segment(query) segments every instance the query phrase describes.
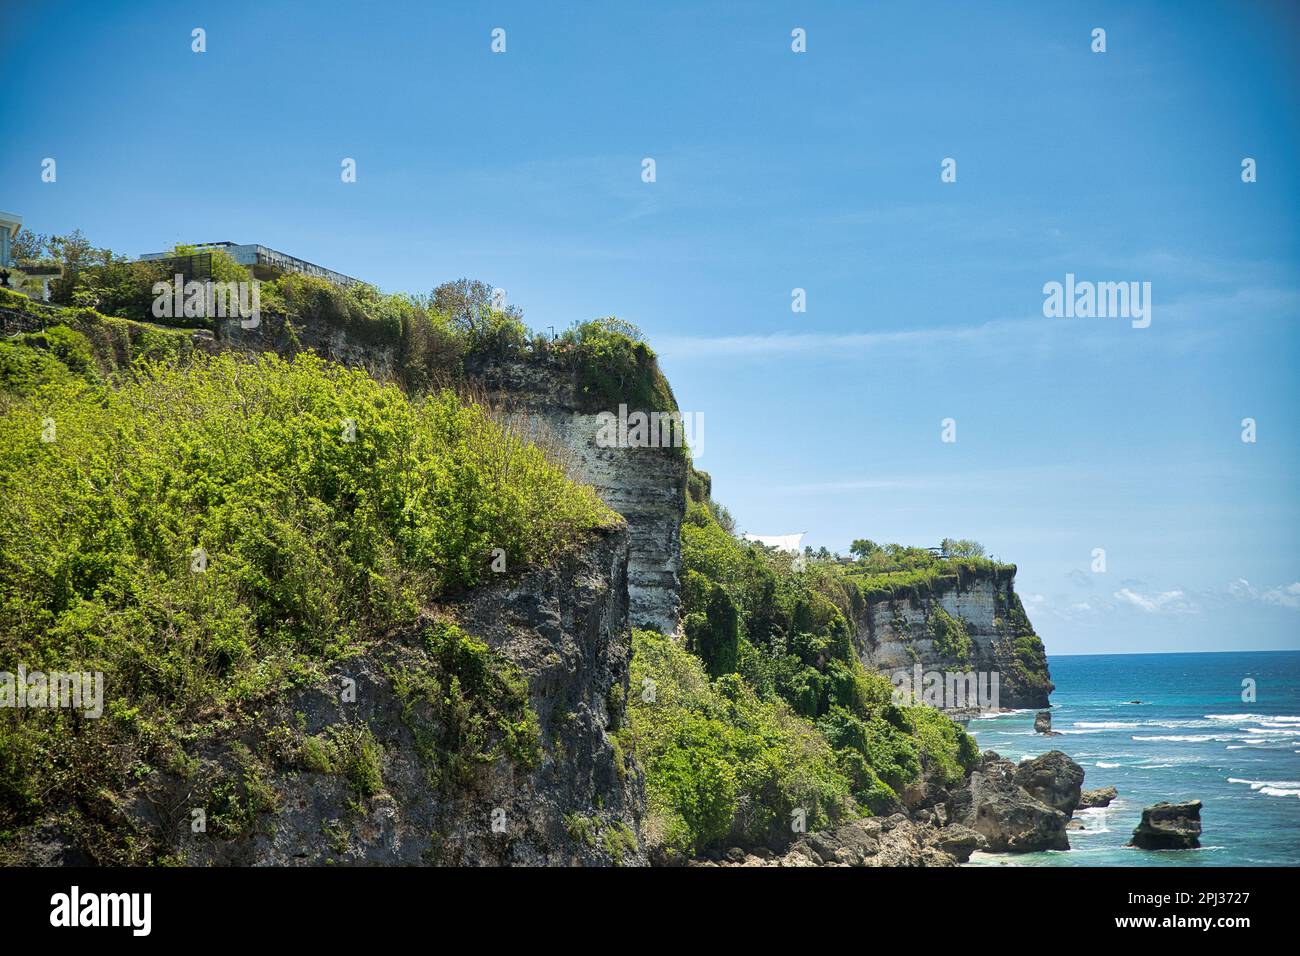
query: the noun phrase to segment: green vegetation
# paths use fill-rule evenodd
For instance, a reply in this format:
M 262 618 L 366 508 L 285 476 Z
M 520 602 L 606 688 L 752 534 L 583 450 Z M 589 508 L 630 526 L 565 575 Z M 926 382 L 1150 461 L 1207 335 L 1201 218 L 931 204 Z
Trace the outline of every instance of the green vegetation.
M 417 748 L 433 786 L 466 784 L 472 782 L 477 768 L 505 756 L 524 769 L 535 767 L 541 757 L 540 730 L 536 713 L 528 705 L 528 685 L 517 665 L 494 653 L 483 643 L 448 621 L 438 621 L 424 631 L 424 640 L 428 655 L 427 662 L 413 666 L 408 660 L 389 671 L 399 698 L 403 701 L 403 720 L 414 734 Z
M 259 284 L 260 307 L 268 330 L 287 320 L 285 346 L 295 348 L 298 331 L 313 325 L 343 331 L 354 343 L 392 350 L 400 384 L 412 395 L 463 383 L 468 370 L 479 369 L 484 361 L 509 359 L 553 366 L 572 376 L 578 400 L 586 411 L 616 410 L 620 403 L 635 411 L 676 411 L 677 405 L 655 355 L 634 325 L 611 317 L 576 324 L 551 339 L 528 330 L 518 307 L 501 302 L 488 282 L 466 279 L 443 283 L 426 295 L 384 293 L 364 282 L 343 289 L 321 278 L 291 273 Z M 179 245 L 170 251 L 173 260 L 136 262 L 92 246 L 79 231 L 64 237 L 21 235 L 20 256 L 60 265 L 64 276 L 51 284 L 51 301 L 57 306 L 89 311 L 101 321 L 126 320 L 147 325 L 216 329 L 214 320 L 200 317 L 155 317 L 153 283 L 173 281 L 174 263 L 199 254 L 209 257 L 211 278 L 214 282 L 250 281 L 250 274 L 223 250 Z M 13 365 L 9 377 L 25 388 L 48 380 L 51 369 L 25 355 L 18 359 L 0 353 L 0 374 Z M 26 297 L 9 292 L 11 299 L 27 302 Z M 129 365 L 132 358 L 119 356 L 118 364 Z M 0 306 L 20 307 L 2 300 Z
M 601 837 L 601 846 L 610 857 L 614 866 L 621 866 L 625 857 L 630 854 L 635 854 L 637 850 L 637 843 L 635 834 L 623 822 L 615 820 L 602 830 Z
M 1007 595 L 999 591 L 996 598 L 996 607 L 1000 629 L 1006 636 L 1003 640 L 1007 643 L 1011 659 L 1010 676 L 1020 687 L 1051 689 L 1050 681 L 1046 677 L 1048 672 L 1045 649 L 1040 638 L 1036 635 L 1026 614 L 1018 594 L 1011 590 Z
M 90 383 L 104 382 L 117 372 L 138 362 L 182 360 L 195 355 L 195 348 L 188 331 L 169 329 L 99 314 L 88 308 L 53 308 L 41 305 L 20 294 L 0 288 L 0 307 L 23 313 L 41 327 L 36 331 L 22 333 L 0 340 L 0 392 L 22 395 L 30 394 L 43 385 L 77 379 Z
M 966 622 L 959 618 L 954 618 L 945 611 L 943 607 L 936 604 L 931 610 L 928 619 L 928 624 L 936 650 L 945 657 L 964 663 L 968 661 L 973 650 L 973 644 L 968 632 Z
M 984 556 L 984 546 L 972 541 L 944 539 L 939 555 L 927 549 L 894 544 L 878 545 L 870 540 L 855 540 L 850 550 L 857 560 L 844 566 L 845 578 L 854 584 L 864 600 L 871 602 L 898 598 L 919 599 L 959 586 L 962 582 L 976 576 L 1012 578 L 1016 566 L 995 561 Z
M 671 852 L 690 854 L 729 839 L 753 844 L 789 832 L 790 818 L 796 809 L 804 809 L 810 826 L 820 826 L 850 813 L 849 786 L 825 738 L 781 700 L 764 700 L 736 673 L 711 682 L 700 661 L 669 637 L 652 632 L 635 631 L 631 686 L 653 690 L 632 695 L 629 737 L 646 772 L 651 838 Z
M 116 373 L 117 387 L 95 384 L 72 373 L 86 355 L 75 335 L 47 329 L 44 343 L 23 347 L 50 357 L 68 371 L 21 394 L 0 397 L 0 669 L 102 671 L 106 676 L 105 715 L 93 721 L 72 710 L 0 711 L 0 834 L 53 808 L 87 804 L 157 771 L 186 766 L 185 749 L 236 726 L 280 688 L 320 680 L 328 664 L 364 647 L 395 627 L 413 623 L 430 600 L 471 587 L 488 572 L 492 547 L 505 548 L 514 568 L 552 562 L 598 527 L 618 520 L 587 487 L 574 485 L 543 455 L 446 391 L 414 402 L 397 389 L 306 354 L 288 363 L 269 354 L 254 362 L 195 356 L 188 365 L 137 363 Z M 527 765 L 536 749 L 536 719 L 528 714 L 522 681 L 480 643 L 451 629 L 435 630 L 428 651 L 438 663 L 436 707 L 447 728 L 443 746 L 473 762 L 498 751 Z M 335 737 L 304 746 L 303 764 L 337 769 L 362 796 L 383 786 L 374 741 Z M 252 769 L 224 787 L 262 807 Z M 119 862 L 144 850 L 116 848 Z
M 261 825 L 263 816 L 273 811 L 278 804 L 277 795 L 267 782 L 265 764 L 244 745 L 236 743 L 232 746 L 233 769 L 228 772 L 220 773 L 208 785 L 206 802 L 210 808 L 208 823 L 211 832 L 222 838 L 232 839 L 253 830 Z
M 382 766 L 383 751 L 367 726 L 342 723 L 329 727 L 329 760 L 331 768 L 343 775 L 360 798 L 373 796 L 383 791 Z
M 262 310 L 283 319 L 286 351 L 298 351 L 298 332 L 318 325 L 391 352 L 398 382 L 387 386 L 307 354 L 248 362 L 202 354 L 184 320 L 153 321 L 146 294 L 160 267 L 121 260 L 75 236 L 36 242 L 65 267 L 51 309 L 0 289 L 0 307 L 24 313 L 26 331 L 0 342 L 0 668 L 99 670 L 109 675 L 105 717 L 90 721 L 70 711 L 0 712 L 0 836 L 55 809 L 73 806 L 103 862 L 150 861 L 149 843 L 136 834 L 107 835 L 114 795 L 160 771 L 182 775 L 207 797 L 218 835 L 247 834 L 277 802 L 268 771 L 278 761 L 344 778 L 360 802 L 384 790 L 384 750 L 365 725 L 338 724 L 315 736 L 290 727 L 271 728 L 253 749 L 231 740 L 276 692 L 322 680 L 331 665 L 401 630 L 418 648 L 387 641 L 382 659 L 432 786 L 472 786 L 482 767 L 504 758 L 525 769 L 539 765 L 541 734 L 520 669 L 428 606 L 482 582 L 494 548 L 505 548 L 511 568 L 550 563 L 616 516 L 545 457 L 451 392 L 491 364 L 530 363 L 569 375 L 584 410 L 674 411 L 677 404 L 652 352 L 634 327 L 613 318 L 578 324 L 552 339 L 528 333 L 518 309 L 497 302 L 488 284 L 462 279 L 414 297 L 291 274 L 261 286 Z M 962 728 L 932 708 L 895 706 L 889 681 L 862 668 L 852 625 L 872 601 L 924 598 L 976 574 L 1009 580 L 1015 567 L 993 562 L 977 542 L 945 540 L 940 551 L 855 540 L 852 560 L 810 551 L 800 558 L 739 540 L 728 511 L 711 499 L 711 478 L 691 468 L 682 533 L 684 642 L 636 631 L 630 697 L 616 684 L 606 698 L 617 771 L 634 755 L 645 771 L 651 839 L 671 854 L 783 840 L 797 812 L 810 830 L 862 813 L 888 812 L 923 774 L 955 783 L 978 754 Z M 998 592 L 998 614 L 1022 679 L 1044 672 L 1043 649 L 1010 588 Z M 570 838 L 620 861 L 636 850 L 635 834 L 596 815 L 566 817 Z M 959 661 L 973 653 L 965 622 L 936 608 L 928 622 L 937 648 Z M 229 282 L 247 274 L 216 252 L 213 278 Z M 189 755 L 225 740 L 217 770 Z
M 653 411 L 676 411 L 677 406 L 667 381 L 659 370 L 655 354 L 643 340 L 639 331 L 630 323 L 610 317 L 578 324 L 563 332 L 546 350 L 568 362 L 575 375 L 580 397 L 587 410 L 616 410 L 620 403 L 627 404 L 630 410 Z
M 694 471 L 688 479 L 687 517 L 682 529 L 685 648 L 671 638 L 645 632 L 635 632 L 632 687 L 652 686 L 653 694 L 631 700 L 631 737 L 645 772 L 655 840 L 672 853 L 692 853 L 730 841 L 750 845 L 789 836 L 789 815 L 800 808 L 810 830 L 860 812 L 882 812 L 898 807 L 901 792 L 925 773 L 954 784 L 978 757 L 975 743 L 957 724 L 931 707 L 896 707 L 888 679 L 865 670 L 857 657 L 850 624 L 864 609 L 865 596 L 857 580 L 863 569 L 810 555 L 804 559 L 737 539 L 716 515 L 725 512 L 708 499 L 709 476 Z M 871 546 L 860 559 L 878 574 L 951 571 L 951 565 L 923 550 Z M 969 653 L 969 638 L 960 622 L 948 618 L 943 640 Z

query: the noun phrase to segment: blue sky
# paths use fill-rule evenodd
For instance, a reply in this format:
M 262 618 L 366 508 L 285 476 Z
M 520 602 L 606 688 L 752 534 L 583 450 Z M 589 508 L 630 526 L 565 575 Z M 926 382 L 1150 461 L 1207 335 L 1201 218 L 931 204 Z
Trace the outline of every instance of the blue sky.
M 764 535 L 806 530 L 810 544 L 844 550 L 854 537 L 932 545 L 944 536 L 973 537 L 1019 567 L 1018 587 L 1050 653 L 1300 648 L 1300 512 L 1296 490 L 1300 280 L 1298 153 L 1300 14 L 1291 3 L 455 4 L 288 4 L 32 3 L 13 8 L 0 47 L 12 114 L 0 150 L 0 204 L 43 233 L 82 228 L 92 241 L 127 254 L 159 250 L 179 241 L 259 242 L 396 290 L 421 291 L 464 274 L 501 286 L 537 329 L 614 313 L 639 325 L 659 352 L 683 409 L 705 414 L 704 468 L 743 529 Z M 1150 281 L 1153 307 L 1149 329 L 1118 319 L 1045 319 L 1042 286 L 1069 273 L 1096 281 Z M 40 182 L 42 158 L 57 159 L 57 183 Z M 957 419 L 957 442 L 940 442 L 940 420 Z M 1241 182 L 1242 157 L 1258 161 L 1258 182 Z M 357 183 L 340 182 L 342 158 L 357 160 Z M 1257 419 L 1258 442 L 1241 442 L 1242 418 Z M 944 157 L 957 159 L 957 182 L 939 181 Z M 191 52 L 192 28 L 207 30 L 207 53 Z M 1090 52 L 1092 28 L 1106 29 L 1107 52 Z M 790 51 L 793 28 L 807 30 L 807 53 Z M 807 290 L 807 313 L 790 311 L 794 287 Z M 489 51 L 494 27 L 506 29 L 506 53 Z M 641 181 L 642 158 L 656 159 L 657 182 Z M 1096 547 L 1106 549 L 1107 572 L 1090 571 Z

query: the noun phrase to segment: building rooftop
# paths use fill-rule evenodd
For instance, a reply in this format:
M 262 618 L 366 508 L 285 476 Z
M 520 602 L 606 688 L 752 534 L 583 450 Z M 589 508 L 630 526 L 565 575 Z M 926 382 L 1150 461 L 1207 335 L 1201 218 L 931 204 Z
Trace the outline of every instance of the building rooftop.
M 259 244 L 239 244 L 224 241 L 198 244 L 193 247 L 200 251 L 219 249 L 231 255 L 235 262 L 248 268 L 255 279 L 270 280 L 288 272 L 292 272 L 321 278 L 341 287 L 346 287 L 359 284 L 360 280 Z M 174 258 L 170 252 L 144 254 L 138 257 L 140 261 L 153 261 Z

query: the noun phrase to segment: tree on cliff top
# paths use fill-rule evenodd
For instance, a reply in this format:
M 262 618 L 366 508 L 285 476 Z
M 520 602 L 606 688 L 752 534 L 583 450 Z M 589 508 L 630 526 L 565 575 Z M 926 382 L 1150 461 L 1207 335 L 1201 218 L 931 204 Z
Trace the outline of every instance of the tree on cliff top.
M 520 344 L 527 338 L 527 330 L 523 322 L 523 312 L 518 306 L 505 304 L 493 287 L 479 280 L 462 278 L 436 286 L 429 299 L 432 308 L 449 318 L 454 326 L 468 337 L 471 345 Z
M 945 538 L 941 543 L 941 548 L 945 556 L 963 558 L 982 558 L 986 556 L 986 550 L 983 545 L 976 541 L 969 539 L 959 539 Z

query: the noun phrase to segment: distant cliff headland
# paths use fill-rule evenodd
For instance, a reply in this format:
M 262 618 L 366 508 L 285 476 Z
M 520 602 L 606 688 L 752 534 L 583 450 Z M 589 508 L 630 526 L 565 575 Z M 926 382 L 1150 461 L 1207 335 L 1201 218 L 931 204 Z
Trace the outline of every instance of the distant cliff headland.
M 1035 811 L 1043 840 L 1010 841 L 974 825 L 980 773 L 995 765 L 922 685 L 935 672 L 942 688 L 995 673 L 999 707 L 1045 707 L 1052 688 L 1043 649 L 1014 590 L 1015 566 L 991 561 L 970 541 L 940 550 L 855 541 L 851 556 L 788 553 L 742 540 L 686 447 L 626 447 L 597 441 L 603 411 L 678 411 L 651 347 L 630 324 L 607 318 L 540 336 L 486 284 L 462 279 L 414 297 L 287 271 L 260 283 L 258 320 L 156 311 L 155 286 L 203 255 L 210 280 L 252 282 L 252 271 L 220 252 L 179 248 L 169 259 L 130 263 L 74 237 L 37 243 L 59 270 L 47 304 L 0 289 L 0 470 L 6 538 L 0 545 L 0 673 L 103 672 L 103 717 L 47 705 L 0 707 L 0 861 L 55 863 L 219 863 L 642 864 L 740 857 L 752 862 L 845 862 L 869 865 L 950 864 L 989 844 L 1031 849 L 1064 841 L 1064 822 Z M 918 675 L 912 696 L 899 695 L 902 674 Z

